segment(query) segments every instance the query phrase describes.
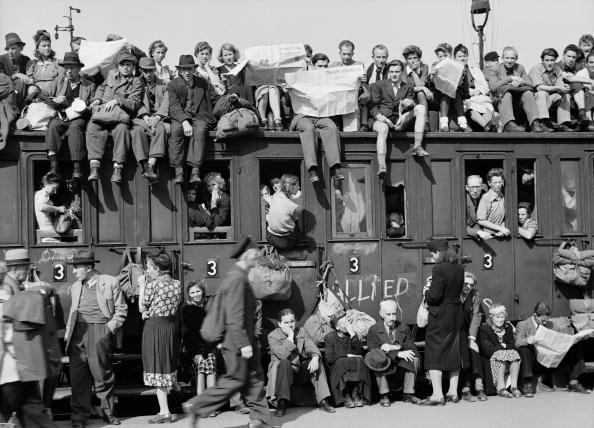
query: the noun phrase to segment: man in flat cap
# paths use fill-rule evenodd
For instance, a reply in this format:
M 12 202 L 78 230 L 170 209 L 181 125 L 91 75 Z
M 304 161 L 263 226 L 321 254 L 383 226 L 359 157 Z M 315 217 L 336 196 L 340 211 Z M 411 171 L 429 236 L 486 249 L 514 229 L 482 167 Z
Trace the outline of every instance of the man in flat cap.
M 106 80 L 98 88 L 91 104 L 93 115 L 87 127 L 87 148 L 91 171 L 89 177 L 89 181 L 99 180 L 100 176 L 99 171 L 109 134 L 113 139 L 113 156 L 114 166 L 111 181 L 118 184 L 121 182 L 122 169 L 131 145 L 129 126 L 130 119 L 135 117 L 142 103 L 143 87 L 139 78 L 134 76 L 136 59 L 131 53 L 122 50 L 117 57 L 118 67 L 117 71 L 110 73 Z M 108 125 L 106 122 L 98 123 L 94 115 L 99 106 L 104 113 L 112 113 L 119 107 L 125 114 L 117 120 L 112 120 Z M 126 113 L 129 118 L 124 118 Z
M 84 428 L 91 413 L 91 401 L 92 387 L 100 400 L 104 422 L 113 425 L 119 425 L 120 421 L 113 415 L 113 391 L 115 380 L 112 365 L 112 349 L 115 343 L 120 347 L 122 338 L 121 329 L 127 315 L 127 306 L 117 278 L 110 275 L 99 274 L 95 269 L 96 260 L 93 252 L 86 250 L 79 250 L 70 263 L 77 281 L 71 286 L 71 297 L 72 301 L 65 334 L 66 351 L 70 359 L 70 375 L 72 390 L 71 402 L 72 412 L 72 428 Z
M 256 261 L 262 251 L 256 247 L 249 236 L 236 246 L 230 257 L 238 260 L 223 279 L 218 292 L 222 294 L 223 300 L 221 307 L 225 309 L 225 335 L 222 342 L 223 354 L 227 367 L 227 373 L 216 380 L 216 385 L 207 389 L 200 395 L 183 404 L 184 410 L 192 416 L 192 426 L 196 427 L 199 418 L 208 416 L 227 403 L 230 397 L 240 390 L 250 413 L 250 428 L 259 428 L 270 427 L 270 414 L 264 395 L 264 376 L 260 360 L 259 343 L 255 337 L 256 323 L 255 317 L 257 301 L 248 280 L 248 271 L 256 265 Z

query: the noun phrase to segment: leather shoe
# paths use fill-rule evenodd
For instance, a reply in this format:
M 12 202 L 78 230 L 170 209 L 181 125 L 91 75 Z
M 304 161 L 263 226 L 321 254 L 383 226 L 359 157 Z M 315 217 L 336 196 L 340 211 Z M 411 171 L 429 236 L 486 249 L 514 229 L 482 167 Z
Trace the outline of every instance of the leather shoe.
M 111 182 L 118 184 L 120 184 L 122 180 L 122 168 L 120 167 L 114 167 L 113 172 L 111 178 Z
M 285 415 L 287 406 L 287 401 L 284 399 L 279 399 L 277 405 L 274 415 L 275 414 L 276 417 L 282 417 Z
M 540 123 L 540 125 L 544 132 L 553 132 L 554 128 L 551 122 L 546 120 L 541 120 Z
M 560 125 L 559 125 L 557 129 L 557 132 L 575 132 L 575 129 L 571 128 L 568 123 L 564 123 Z
M 540 120 L 536 119 L 532 122 L 531 127 L 531 132 L 539 133 L 544 132 L 545 132 L 545 130 L 541 125 Z
M 377 175 L 378 179 L 383 180 L 387 175 L 387 171 L 386 167 L 380 167 L 377 173 Z
M 248 428 L 276 428 L 275 426 L 268 423 L 264 421 L 258 420 L 251 420 L 248 425 Z
M 445 401 L 448 402 L 457 403 L 460 401 L 460 397 L 457 395 L 451 396 L 453 395 L 446 395 L 445 397 Z
M 466 390 L 462 392 L 462 399 L 469 402 L 476 402 L 476 399 L 469 390 Z
M 103 418 L 102 418 L 105 423 L 109 425 L 120 425 L 121 423 L 121 421 L 112 414 L 103 414 Z
M 585 388 L 581 383 L 578 382 L 573 384 L 570 383 L 568 387 L 568 390 L 571 392 L 575 392 L 583 394 L 589 394 L 592 392 L 591 391 Z
M 345 401 L 344 406 L 346 408 L 355 408 L 355 405 L 353 401 L 350 397 L 347 397 Z
M 175 184 L 180 184 L 180 185 L 184 183 L 184 171 L 183 167 L 176 167 L 175 170 Z
M 532 398 L 534 395 L 534 389 L 532 385 L 533 384 L 526 384 L 523 391 L 523 396 L 528 398 Z
M 166 415 L 165 415 L 158 414 L 148 420 L 149 425 L 150 424 L 159 424 L 167 422 L 172 423 L 176 420 L 174 416 L 172 414 Z
M 421 400 L 414 395 L 415 394 L 403 393 L 403 402 L 414 404 L 419 404 L 419 403 Z
M 390 407 L 391 405 L 390 399 L 389 399 L 388 395 L 383 395 L 379 402 L 380 406 L 385 407 Z
M 330 405 L 327 399 L 323 399 L 319 404 L 319 406 L 320 410 L 321 410 L 328 413 L 335 413 L 335 409 Z
M 88 178 L 89 181 L 96 181 L 100 180 L 100 178 L 99 167 L 95 166 L 92 166 L 90 169 L 90 174 Z
M 426 151 L 420 146 L 416 146 L 415 148 L 414 146 L 412 152 L 413 156 L 424 157 L 429 156 L 429 153 Z
M 422 400 L 419 403 L 420 406 L 445 406 L 445 402 L 443 398 L 439 400 L 431 400 L 430 398 L 426 398 L 428 399 Z
M 86 423 L 82 421 L 72 421 L 72 428 L 86 428 Z
M 354 403 L 355 407 L 364 407 L 365 405 L 365 401 L 361 398 L 359 397 L 354 400 Z
M 192 168 L 191 175 L 189 182 L 192 184 L 197 184 L 201 183 L 200 173 L 198 168 Z
M 503 132 L 525 132 L 525 130 L 523 126 L 521 126 L 514 121 L 510 121 L 506 123 L 504 127 Z
M 486 393 L 485 394 L 484 390 L 478 390 L 477 392 L 477 396 L 479 401 L 487 401 L 488 399 Z

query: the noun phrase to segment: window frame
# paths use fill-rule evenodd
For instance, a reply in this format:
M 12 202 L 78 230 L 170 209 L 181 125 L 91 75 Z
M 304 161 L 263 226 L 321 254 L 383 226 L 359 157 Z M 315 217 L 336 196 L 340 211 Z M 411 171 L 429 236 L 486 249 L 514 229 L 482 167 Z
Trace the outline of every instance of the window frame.
M 410 207 L 410 200 L 408 192 L 409 188 L 407 184 L 409 181 L 409 163 L 407 159 L 398 159 L 394 160 L 390 160 L 390 168 L 393 168 L 393 164 L 402 164 L 404 171 L 404 209 L 405 231 L 405 235 L 394 238 L 387 236 L 387 222 L 389 214 L 387 208 L 386 188 L 394 186 L 388 186 L 384 185 L 380 186 L 380 191 L 382 195 L 381 200 L 381 206 L 380 220 L 382 226 L 380 234 L 381 239 L 385 241 L 410 241 L 414 240 L 413 236 L 411 233 L 411 227 L 409 219 Z

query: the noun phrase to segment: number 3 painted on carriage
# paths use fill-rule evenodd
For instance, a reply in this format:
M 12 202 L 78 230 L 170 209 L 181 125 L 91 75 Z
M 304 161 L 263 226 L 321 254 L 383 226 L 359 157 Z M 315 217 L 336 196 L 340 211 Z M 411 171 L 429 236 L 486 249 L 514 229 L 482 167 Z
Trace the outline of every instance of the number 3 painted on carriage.
M 486 270 L 492 270 L 494 265 L 493 259 L 493 255 L 487 253 L 483 255 L 483 269 Z
M 348 259 L 348 270 L 350 274 L 359 274 L 360 272 L 360 257 L 358 256 L 349 256 Z
M 206 259 L 206 277 L 212 278 L 216 278 L 219 276 L 218 265 L 218 259 L 216 258 Z
M 53 281 L 60 282 L 65 282 L 67 279 L 67 271 L 65 263 L 54 263 L 53 266 Z

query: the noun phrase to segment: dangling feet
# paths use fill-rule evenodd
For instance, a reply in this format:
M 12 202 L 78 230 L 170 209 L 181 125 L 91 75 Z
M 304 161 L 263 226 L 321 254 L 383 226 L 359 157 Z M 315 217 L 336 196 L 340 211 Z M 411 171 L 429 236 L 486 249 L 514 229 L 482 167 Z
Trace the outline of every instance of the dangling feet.
M 111 182 L 118 184 L 121 184 L 122 176 L 122 171 L 123 165 L 115 163 L 114 162 L 114 167 L 113 172 L 111 178 Z
M 175 184 L 183 185 L 185 180 L 184 177 L 184 168 L 182 167 L 175 167 Z
M 200 172 L 198 167 L 193 167 L 191 171 L 191 176 L 189 182 L 192 184 L 197 184 L 201 183 Z
M 154 184 L 158 181 L 158 177 L 154 170 L 156 158 L 151 158 L 148 162 L 144 163 L 143 162 L 143 167 L 144 171 L 142 174 L 143 178 L 144 176 L 148 181 L 150 186 Z
M 317 168 L 315 167 L 313 167 L 308 170 L 310 181 L 312 183 L 317 183 L 320 181 L 319 177 L 317 173 Z
M 99 181 L 100 179 L 100 161 L 98 160 L 91 160 L 90 163 L 90 174 L 88 178 L 89 181 Z

